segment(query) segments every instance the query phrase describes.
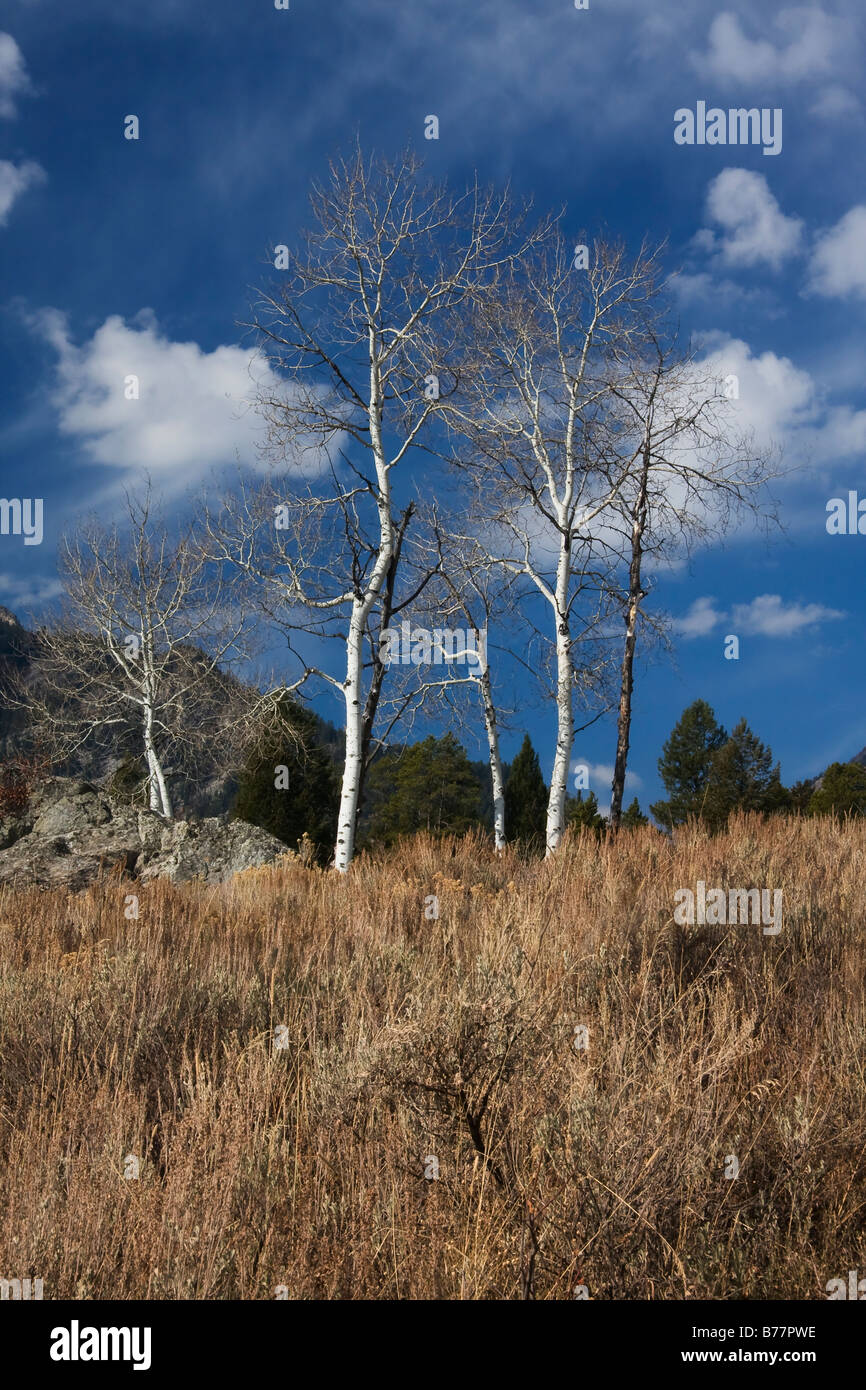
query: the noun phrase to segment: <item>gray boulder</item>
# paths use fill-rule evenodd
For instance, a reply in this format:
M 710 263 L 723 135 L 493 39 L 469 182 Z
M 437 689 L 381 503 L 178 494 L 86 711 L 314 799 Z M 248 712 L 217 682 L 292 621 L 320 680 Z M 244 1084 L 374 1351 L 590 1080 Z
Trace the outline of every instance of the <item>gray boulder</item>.
M 196 821 L 169 821 L 148 810 L 119 802 L 90 782 L 56 778 L 49 781 L 32 796 L 27 811 L 13 818 L 0 819 L 0 884 L 19 886 L 63 886 L 76 891 L 113 870 L 145 882 L 162 876 L 176 882 L 199 879 L 212 883 L 224 882 L 238 872 L 292 854 L 282 842 L 264 830 L 245 822 L 212 817 Z

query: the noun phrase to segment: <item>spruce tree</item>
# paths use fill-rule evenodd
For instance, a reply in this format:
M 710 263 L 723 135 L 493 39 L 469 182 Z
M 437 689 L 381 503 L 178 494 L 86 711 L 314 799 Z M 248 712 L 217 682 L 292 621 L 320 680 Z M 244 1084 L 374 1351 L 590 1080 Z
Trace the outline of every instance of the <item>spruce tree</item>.
M 544 845 L 545 840 L 548 792 L 540 767 L 538 756 L 527 734 L 520 749 L 510 767 L 505 787 L 505 827 L 508 840 L 518 842 L 529 848 L 538 848 Z
M 703 700 L 699 699 L 686 709 L 663 747 L 663 752 L 658 764 L 659 774 L 669 798 L 650 806 L 651 813 L 660 824 L 668 829 L 683 823 L 691 815 L 701 815 L 713 757 L 727 740 L 727 733 L 717 722 L 712 708 Z
M 809 804 L 815 791 L 815 779 L 803 779 L 793 784 L 788 792 L 791 812 L 807 814 L 809 810 Z
M 266 829 L 290 847 L 296 850 L 305 832 L 315 847 L 320 861 L 325 861 L 333 849 L 339 802 L 339 774 L 329 752 L 317 743 L 320 722 L 314 714 L 295 701 L 285 698 L 279 707 L 277 727 L 268 729 L 256 740 L 240 778 L 232 816 Z
M 566 824 L 570 827 L 577 829 L 584 826 L 595 831 L 598 836 L 605 828 L 607 823 L 605 818 L 599 813 L 596 794 L 590 790 L 585 794 L 578 792 L 577 798 L 568 797 L 566 807 Z
M 648 817 L 641 812 L 639 803 L 636 797 L 622 815 L 621 822 L 621 826 L 628 828 L 634 828 L 649 824 Z
M 391 845 L 401 836 L 425 830 L 438 834 L 461 834 L 481 823 L 481 790 L 465 751 L 450 732 L 441 738 L 431 737 L 401 750 L 390 750 L 372 763 L 368 777 L 369 798 L 375 804 L 368 832 L 368 841 Z
M 783 808 L 790 799 L 781 784 L 778 763 L 774 765 L 771 749 L 763 744 L 751 730 L 745 719 L 741 719 L 724 745 L 716 751 L 712 759 L 702 811 L 703 817 L 712 828 L 721 828 L 734 810 L 769 812 Z
M 808 804 L 808 813 L 814 815 L 831 813 L 861 815 L 866 814 L 866 769 L 855 763 L 842 764 L 837 762 L 829 766 L 821 778 L 821 786 L 814 790 Z

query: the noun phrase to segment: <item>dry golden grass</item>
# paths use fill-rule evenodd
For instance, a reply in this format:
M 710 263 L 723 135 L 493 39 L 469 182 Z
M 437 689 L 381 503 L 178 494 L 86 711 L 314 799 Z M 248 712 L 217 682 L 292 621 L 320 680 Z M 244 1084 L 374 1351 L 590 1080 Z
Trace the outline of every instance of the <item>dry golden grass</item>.
M 46 1298 L 273 1298 L 279 1284 L 294 1298 L 568 1298 L 581 1283 L 593 1298 L 823 1298 L 826 1281 L 862 1264 L 866 1179 L 864 823 L 741 818 L 715 840 L 688 829 L 672 845 L 649 829 L 622 835 L 617 844 L 573 839 L 550 864 L 497 856 L 479 839 L 440 843 L 424 838 L 355 864 L 347 879 L 296 864 L 248 872 L 222 888 L 105 882 L 79 896 L 36 892 L 0 893 L 0 1275 L 44 1277 Z M 674 890 L 697 883 L 784 889 L 783 932 L 768 938 L 756 926 L 678 928 L 672 918 Z M 139 920 L 124 918 L 125 894 L 140 894 Z M 139 1179 L 124 1178 L 126 1154 L 141 1158 Z M 724 1178 L 726 1154 L 739 1156 L 740 1177 Z M 426 919 L 423 900 L 436 893 L 441 917 Z M 588 1051 L 573 1046 L 578 1024 L 589 1027 Z M 439 1180 L 424 1179 L 426 1156 L 439 1159 Z M 273 1046 L 278 1026 L 287 1027 L 288 1048 Z

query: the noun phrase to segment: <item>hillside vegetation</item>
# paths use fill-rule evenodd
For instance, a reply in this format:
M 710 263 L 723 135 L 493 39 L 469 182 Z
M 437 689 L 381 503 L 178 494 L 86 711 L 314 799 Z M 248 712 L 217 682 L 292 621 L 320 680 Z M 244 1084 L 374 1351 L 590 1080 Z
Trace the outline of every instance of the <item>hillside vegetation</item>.
M 670 841 L 646 827 L 612 841 L 584 831 L 549 862 L 495 854 L 480 837 L 437 840 L 423 835 L 357 861 L 345 877 L 293 862 L 249 871 L 222 885 L 125 882 L 111 876 L 79 893 L 0 890 L 0 1273 L 44 1278 L 46 1298 L 273 1299 L 282 1286 L 290 1299 L 571 1299 L 581 1285 L 591 1299 L 824 1298 L 826 1282 L 862 1265 L 866 1201 L 864 822 L 739 815 L 717 836 L 686 826 Z M 758 926 L 680 927 L 673 920 L 674 892 L 697 884 L 783 889 L 783 930 L 771 937 Z

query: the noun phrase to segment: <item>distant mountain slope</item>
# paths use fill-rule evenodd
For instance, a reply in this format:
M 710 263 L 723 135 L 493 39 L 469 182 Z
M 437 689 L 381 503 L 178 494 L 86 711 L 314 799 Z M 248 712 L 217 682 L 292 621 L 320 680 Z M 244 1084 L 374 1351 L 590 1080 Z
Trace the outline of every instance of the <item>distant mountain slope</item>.
M 21 625 L 16 616 L 0 605 L 0 757 L 7 757 L 15 751 L 14 744 L 26 725 L 24 714 L 10 708 L 4 693 L 8 688 L 7 682 L 11 676 L 26 674 L 36 645 L 36 638 Z
M 39 635 L 26 629 L 12 612 L 0 605 L 0 761 L 26 749 L 26 719 L 23 712 L 10 709 L 3 697 L 3 686 L 12 676 L 26 680 L 39 651 Z M 219 740 L 215 739 L 209 754 L 201 758 L 197 767 L 171 779 L 179 815 L 218 815 L 230 809 L 234 802 L 238 781 L 219 758 Z M 90 747 L 57 771 L 63 775 L 106 784 L 124 761 L 139 751 L 138 732 L 131 720 L 129 726 L 102 742 L 94 739 Z M 252 689 L 232 674 L 210 670 L 202 654 L 202 684 L 216 705 L 227 704 L 233 689 Z M 344 731 L 311 711 L 316 722 L 316 742 L 327 751 L 341 772 L 345 747 Z M 489 766 L 484 760 L 471 762 L 471 770 L 481 789 L 481 821 L 492 829 L 493 811 Z M 375 798 L 363 797 L 359 824 L 362 832 L 368 827 L 375 805 Z M 855 758 L 866 766 L 866 748 Z M 406 745 L 391 742 L 389 749 L 396 751 Z M 503 770 L 506 780 L 509 769 L 507 764 Z
M 195 765 L 167 766 L 178 816 L 214 816 L 229 810 L 234 802 L 238 782 L 225 754 L 226 741 L 219 738 L 221 712 L 238 706 L 238 695 L 253 689 L 229 672 L 212 669 L 205 655 L 192 646 L 186 649 L 186 657 L 201 661 L 201 679 L 196 681 L 190 695 L 190 719 L 201 720 L 204 714 L 208 730 L 213 723 L 215 733 L 196 755 Z M 10 681 L 34 681 L 40 649 L 39 633 L 30 632 L 6 608 L 0 608 L 0 759 L 8 759 L 29 750 L 27 713 L 9 706 Z M 140 735 L 134 718 L 125 725 L 92 737 L 74 757 L 51 769 L 58 774 L 106 785 L 124 762 L 140 754 Z M 334 727 L 321 720 L 322 744 L 329 748 L 341 737 Z M 228 728 L 227 714 L 222 726 Z

